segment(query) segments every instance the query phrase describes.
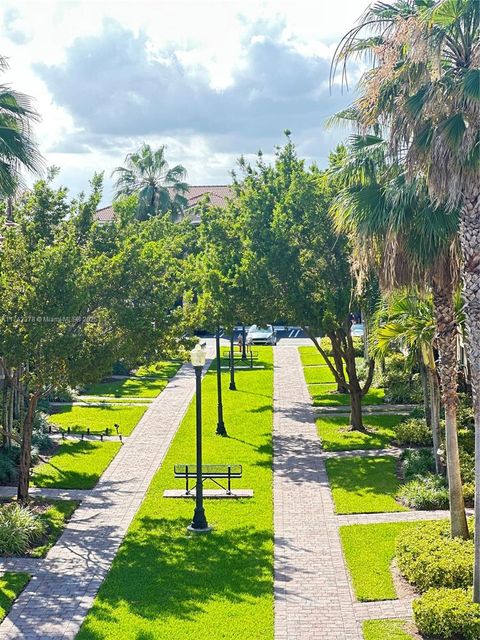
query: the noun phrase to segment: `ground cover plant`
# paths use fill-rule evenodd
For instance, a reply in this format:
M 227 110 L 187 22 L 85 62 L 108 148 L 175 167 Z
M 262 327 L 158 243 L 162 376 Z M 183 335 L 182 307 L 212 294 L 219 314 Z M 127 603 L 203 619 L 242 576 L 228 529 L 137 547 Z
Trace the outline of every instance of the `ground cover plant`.
M 47 500 L 36 498 L 27 506 L 23 506 L 12 500 L 0 505 L 0 554 L 8 556 L 19 556 L 44 557 L 50 548 L 54 545 L 74 511 L 80 503 L 70 500 Z
M 223 373 L 225 421 L 229 438 L 216 437 L 216 384 L 214 372 L 209 373 L 203 382 L 204 438 L 204 462 L 241 463 L 244 476 L 237 486 L 254 488 L 254 498 L 247 500 L 209 500 L 205 505 L 207 518 L 215 530 L 208 536 L 191 537 L 185 532 L 193 513 L 193 501 L 163 499 L 163 489 L 183 486 L 182 482 L 173 480 L 173 464 L 195 460 L 194 408 L 191 404 L 160 470 L 156 475 L 117 555 L 110 571 L 78 636 L 78 640 L 90 640 L 109 637 L 133 640 L 141 637 L 180 640 L 190 637 L 241 640 L 272 640 L 273 633 L 272 449 L 271 445 L 273 377 L 272 370 L 272 348 L 260 348 L 260 361 L 268 368 L 260 370 L 241 370 L 236 373 L 237 392 L 228 391 L 228 372 Z
M 49 461 L 41 464 L 34 468 L 32 476 L 32 484 L 38 487 L 71 489 L 90 489 L 94 487 L 102 474 L 116 455 L 122 445 L 118 442 L 79 441 L 67 440 L 60 445 L 58 451 L 51 457 Z
M 402 416 L 392 415 L 387 415 L 373 416 L 367 415 L 364 420 L 366 432 L 355 431 L 349 430 L 349 421 L 347 417 L 333 416 L 321 416 L 316 421 L 317 427 L 322 443 L 322 447 L 325 451 L 329 451 L 378 449 L 388 447 L 392 442 L 395 436 L 395 426 L 402 420 Z
M 23 590 L 29 581 L 30 579 L 30 574 L 22 573 L 5 572 L 0 578 L 0 621 L 4 619 L 11 607 L 13 603 Z
M 396 470 L 396 458 L 385 456 L 381 457 L 334 458 L 326 460 L 326 466 L 335 506 L 336 513 L 341 514 L 388 512 L 406 511 L 407 509 L 396 501 L 395 497 L 399 487 Z
M 408 627 L 406 622 L 402 620 L 365 620 L 362 625 L 363 629 L 364 640 L 410 640 L 414 637 L 408 632 Z
M 401 522 L 399 523 L 388 523 L 344 526 L 340 527 L 340 534 L 345 558 L 351 576 L 355 594 L 358 600 L 365 601 L 388 600 L 396 599 L 397 595 L 394 584 L 391 571 L 391 564 L 395 555 L 395 543 L 400 533 L 416 526 L 416 522 Z
M 327 384 L 321 385 L 313 385 L 308 385 L 309 391 L 312 397 L 314 406 L 350 406 L 349 394 L 336 393 L 336 384 L 331 385 Z M 379 405 L 384 403 L 384 390 L 380 388 L 372 388 L 362 397 L 362 405 Z
M 49 417 L 49 421 L 61 429 L 66 431 L 68 427 L 73 432 L 85 433 L 88 428 L 92 434 L 97 434 L 104 433 L 107 427 L 112 435 L 116 433 L 114 426 L 115 423 L 120 426 L 119 433 L 126 436 L 130 435 L 140 419 L 146 411 L 146 406 L 121 406 L 106 404 L 102 406 L 92 406 L 68 405 L 55 408 L 55 412 Z

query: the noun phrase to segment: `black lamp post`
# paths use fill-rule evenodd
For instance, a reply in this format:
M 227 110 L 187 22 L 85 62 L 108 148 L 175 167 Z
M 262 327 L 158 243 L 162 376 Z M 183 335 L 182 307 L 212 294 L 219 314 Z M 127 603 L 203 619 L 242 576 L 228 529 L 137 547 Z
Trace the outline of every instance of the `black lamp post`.
M 230 342 L 230 379 L 229 390 L 236 390 L 235 377 L 234 354 L 234 328 L 232 328 Z
M 191 362 L 195 370 L 196 382 L 196 471 L 195 506 L 192 523 L 187 528 L 187 530 L 196 533 L 208 533 L 212 529 L 207 522 L 203 505 L 203 490 L 202 467 L 202 422 L 201 399 L 201 380 L 202 370 L 206 360 L 206 355 L 204 350 L 198 343 L 191 353 Z
M 216 431 L 216 435 L 227 436 L 227 433 L 223 419 L 222 387 L 221 374 L 221 365 L 220 342 L 220 326 L 217 325 L 216 338 L 216 364 L 217 386 L 217 409 L 218 415 Z
M 242 357 L 241 355 L 242 360 L 246 360 L 247 358 L 246 345 L 246 336 L 245 325 L 242 325 Z

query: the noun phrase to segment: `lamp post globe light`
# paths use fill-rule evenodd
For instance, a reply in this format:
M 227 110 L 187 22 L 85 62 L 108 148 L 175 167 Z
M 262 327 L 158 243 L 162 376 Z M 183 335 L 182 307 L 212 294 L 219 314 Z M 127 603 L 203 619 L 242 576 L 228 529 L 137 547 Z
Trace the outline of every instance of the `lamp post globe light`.
M 192 523 L 187 528 L 188 531 L 196 533 L 209 533 L 211 530 L 206 519 L 203 502 L 202 463 L 202 423 L 201 400 L 201 382 L 202 370 L 205 364 L 206 358 L 205 350 L 198 343 L 191 352 L 191 363 L 194 368 L 196 381 L 196 480 L 195 507 Z

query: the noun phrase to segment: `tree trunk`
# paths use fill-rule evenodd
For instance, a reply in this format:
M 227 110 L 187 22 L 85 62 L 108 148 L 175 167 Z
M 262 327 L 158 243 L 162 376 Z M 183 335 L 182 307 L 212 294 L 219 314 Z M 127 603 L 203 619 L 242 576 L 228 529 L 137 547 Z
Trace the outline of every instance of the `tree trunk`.
M 440 392 L 438 376 L 436 371 L 431 369 L 427 369 L 430 391 L 431 425 L 433 445 L 433 450 L 435 461 L 435 465 L 436 473 L 443 475 L 444 471 L 443 465 L 440 454 L 438 453 L 441 445 L 440 410 Z
M 451 532 L 453 537 L 470 538 L 466 518 L 460 470 L 457 427 L 457 408 L 458 404 L 457 383 L 457 338 L 458 332 L 453 297 L 453 286 L 451 282 L 441 284 L 433 282 L 433 295 L 439 357 L 438 369 L 445 411 L 445 423 L 447 470 L 450 502 Z
M 422 388 L 424 407 L 425 417 L 426 423 L 428 427 L 432 428 L 432 420 L 433 406 L 431 410 L 433 400 L 432 393 L 431 374 L 424 363 L 420 361 L 420 372 L 422 384 Z
M 475 426 L 475 470 L 476 475 L 475 492 L 475 550 L 474 573 L 474 601 L 480 604 L 480 186 L 477 173 L 470 180 L 465 189 L 463 196 L 463 204 L 461 213 L 460 236 L 463 258 L 463 293 L 467 335 L 466 346 L 467 354 L 471 369 L 471 373 Z
M 350 395 L 351 410 L 350 415 L 350 430 L 365 432 L 366 430 L 363 423 L 362 404 L 362 390 L 358 384 L 356 389 L 351 388 Z
M 332 357 L 334 361 L 336 370 L 339 372 L 344 372 L 344 365 L 342 357 L 336 337 L 332 334 L 328 334 L 332 347 Z M 344 381 L 339 380 L 337 383 L 337 393 L 345 394 L 349 393 L 349 389 Z
M 21 447 L 19 468 L 18 489 L 17 493 L 18 501 L 24 503 L 28 502 L 31 460 L 32 434 L 34 418 L 39 395 L 37 392 L 30 396 L 28 409 L 24 419 L 22 433 L 22 443 Z

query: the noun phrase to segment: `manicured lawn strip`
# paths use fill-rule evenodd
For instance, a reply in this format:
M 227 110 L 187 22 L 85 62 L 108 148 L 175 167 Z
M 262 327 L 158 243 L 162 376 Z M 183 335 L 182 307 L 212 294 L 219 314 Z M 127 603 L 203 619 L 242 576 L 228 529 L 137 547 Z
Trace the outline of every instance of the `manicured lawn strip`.
M 58 451 L 49 461 L 34 468 L 33 473 L 33 485 L 39 487 L 70 489 L 90 489 L 95 486 L 99 478 L 108 466 L 122 446 L 120 442 L 111 442 L 83 441 L 66 441 L 61 444 Z
M 395 540 L 404 529 L 417 526 L 416 522 L 401 522 L 399 523 L 390 523 L 344 526 L 340 527 L 340 534 L 346 562 L 351 576 L 356 598 L 362 601 L 391 600 L 397 598 L 390 567 L 395 554 Z
M 204 463 L 242 463 L 244 477 L 233 486 L 254 488 L 254 498 L 245 500 L 206 500 L 206 516 L 215 529 L 209 536 L 188 536 L 185 529 L 192 519 L 194 501 L 162 498 L 164 489 L 183 486 L 181 481 L 173 479 L 173 464 L 195 461 L 194 407 L 192 403 L 160 470 L 156 475 L 117 555 L 111 569 L 76 640 L 97 640 L 101 638 L 185 640 L 192 637 L 213 640 L 273 640 L 272 450 L 271 446 L 273 377 L 271 347 L 260 348 L 258 352 L 267 369 L 238 371 L 236 375 L 237 392 L 228 391 L 228 372 L 223 373 L 225 422 L 230 438 L 215 437 L 216 415 L 215 373 L 209 373 L 203 383 L 204 437 Z
M 313 400 L 314 406 L 348 406 L 350 403 L 348 394 L 339 394 L 335 393 L 336 385 L 314 385 L 310 384 L 308 387 Z M 369 392 L 363 397 L 362 404 L 367 405 L 376 405 L 383 404 L 384 400 L 384 389 L 378 388 L 371 388 Z
M 304 373 L 307 384 L 312 384 L 335 383 L 335 380 L 333 374 L 327 365 L 321 365 L 317 366 L 304 367 Z
M 406 621 L 400 620 L 368 620 L 363 622 L 363 628 L 364 640 L 412 640 L 413 636 L 407 632 L 407 625 Z
M 126 436 L 130 435 L 136 425 L 145 412 L 147 407 L 145 406 L 118 406 L 106 404 L 103 406 L 97 406 L 87 407 L 79 405 L 66 405 L 55 408 L 55 412 L 49 417 L 49 421 L 65 431 L 69 426 L 72 432 L 86 432 L 88 427 L 92 434 L 104 433 L 107 427 L 112 435 L 116 433 L 114 426 L 115 422 L 120 425 L 119 433 Z
M 325 365 L 325 362 L 323 358 L 316 348 L 315 346 L 300 346 L 298 348 L 301 360 L 303 366 L 316 365 Z
M 119 379 L 93 384 L 88 387 L 84 390 L 85 395 L 107 396 L 118 397 L 142 397 L 151 398 L 155 397 L 164 389 L 168 382 L 167 379 L 157 378 L 127 378 L 125 379 Z
M 42 545 L 36 546 L 29 554 L 30 557 L 34 557 L 41 558 L 45 557 L 50 548 L 56 543 L 68 521 L 79 504 L 79 501 L 67 500 L 48 500 L 49 508 L 41 514 L 40 518 L 47 524 L 47 538 Z
M 9 611 L 13 603 L 23 590 L 29 581 L 30 579 L 30 574 L 22 573 L 5 572 L 0 578 L 0 621 L 3 620 Z
M 157 376 L 161 378 L 169 379 L 174 376 L 182 365 L 182 363 L 179 359 L 178 361 L 160 361 L 156 363 L 140 367 L 134 372 L 138 376 Z
M 325 416 L 319 417 L 316 421 L 317 426 L 322 442 L 322 446 L 325 451 L 334 451 L 363 449 L 364 450 L 385 448 L 389 446 L 393 439 L 395 434 L 395 426 L 402 420 L 402 416 L 391 415 L 372 416 L 364 416 L 364 423 L 368 433 L 349 430 L 349 421 L 347 417 L 333 416 Z
M 117 398 L 113 396 L 86 396 L 83 395 L 79 397 L 79 401 L 88 404 L 94 404 L 103 406 L 116 405 L 122 404 L 136 406 L 142 406 L 150 404 L 155 399 L 151 398 L 143 398 L 127 397 Z
M 326 466 L 329 480 L 334 500 L 336 513 L 341 514 L 394 512 L 409 511 L 394 499 L 400 485 L 396 475 L 396 459 L 388 456 L 370 458 L 366 457 L 340 458 L 326 459 Z

